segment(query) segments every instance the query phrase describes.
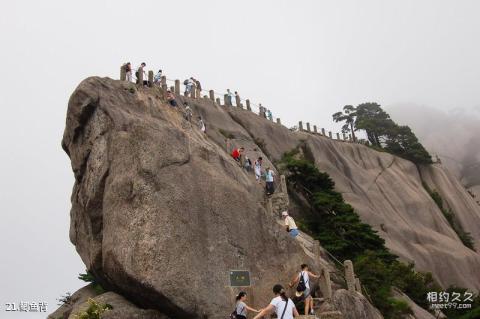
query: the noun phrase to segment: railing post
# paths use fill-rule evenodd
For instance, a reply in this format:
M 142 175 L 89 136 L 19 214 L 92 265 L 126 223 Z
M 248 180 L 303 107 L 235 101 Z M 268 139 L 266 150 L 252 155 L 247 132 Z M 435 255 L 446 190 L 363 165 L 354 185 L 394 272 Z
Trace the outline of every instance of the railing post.
M 340 140 L 340 133 L 336 133 L 337 140 Z
M 171 86 L 170 89 L 171 92 L 174 92 L 175 88 L 174 86 Z
M 126 65 L 122 65 L 120 69 L 120 80 L 122 81 L 126 81 Z
M 329 131 L 329 138 L 332 139 L 332 133 L 333 132 Z
M 330 273 L 327 268 L 323 268 L 322 270 L 323 274 L 322 278 L 321 287 L 323 287 L 323 289 L 322 293 L 326 301 L 330 301 L 332 298 L 332 285 L 330 275 Z
M 345 277 L 347 285 L 348 291 L 351 292 L 355 292 L 355 277 L 354 272 L 353 265 L 352 261 L 348 260 L 345 260 L 344 263 L 345 273 Z
M 221 101 L 220 98 L 216 98 L 216 101 L 217 105 L 221 106 L 219 105 L 221 105 Z
M 215 95 L 214 90 L 209 90 L 209 95 L 211 100 L 214 101 L 215 101 Z
M 161 79 L 161 83 L 162 87 L 165 85 L 167 85 L 166 78 L 166 76 L 162 76 Z
M 281 119 L 279 118 L 276 119 L 277 124 L 281 124 Z
M 317 128 L 317 126 L 315 125 L 313 125 L 313 130 L 316 135 L 318 133 Z
M 302 121 L 299 121 L 299 131 L 303 131 L 303 125 Z
M 342 133 L 343 135 L 343 140 L 344 140 L 348 139 L 346 137 L 346 133 Z
M 325 131 L 325 130 L 323 127 L 321 130 L 323 136 L 326 136 Z
M 355 287 L 356 291 L 360 293 L 361 295 L 362 293 L 362 292 L 360 280 L 357 276 L 355 279 Z
M 248 99 L 246 99 L 246 107 L 248 111 L 252 111 L 251 110 L 250 100 Z
M 310 132 L 310 124 L 308 121 L 306 124 L 307 131 Z
M 267 212 L 269 215 L 273 215 L 273 207 L 272 200 L 273 199 L 269 198 L 267 200 Z
M 228 94 L 224 94 L 224 105 L 227 106 L 231 106 L 230 102 L 229 104 L 229 99 Z
M 152 70 L 149 70 L 148 73 L 148 84 L 149 86 L 153 86 L 153 83 L 154 75 Z
M 285 175 L 281 175 L 280 177 L 281 181 L 281 192 L 285 194 L 287 194 L 287 188 L 286 179 Z
M 349 134 L 349 139 L 350 143 L 352 140 L 352 136 L 353 135 Z
M 180 95 L 180 80 L 176 79 L 175 82 L 175 93 L 176 95 Z

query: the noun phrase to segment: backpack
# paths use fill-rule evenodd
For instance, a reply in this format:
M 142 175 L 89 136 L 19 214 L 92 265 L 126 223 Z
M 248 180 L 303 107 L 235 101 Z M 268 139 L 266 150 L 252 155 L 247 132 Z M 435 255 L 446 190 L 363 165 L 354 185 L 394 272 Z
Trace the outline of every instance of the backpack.
M 183 84 L 186 85 L 190 84 L 189 83 L 188 79 L 187 79 L 185 80 L 184 80 Z
M 302 272 L 300 276 L 300 279 L 296 289 L 299 292 L 304 292 L 306 289 L 306 284 L 304 279 L 303 272 Z
M 235 309 L 230 315 L 228 319 L 237 319 L 237 315 L 236 308 Z M 243 307 L 242 310 L 243 312 Z

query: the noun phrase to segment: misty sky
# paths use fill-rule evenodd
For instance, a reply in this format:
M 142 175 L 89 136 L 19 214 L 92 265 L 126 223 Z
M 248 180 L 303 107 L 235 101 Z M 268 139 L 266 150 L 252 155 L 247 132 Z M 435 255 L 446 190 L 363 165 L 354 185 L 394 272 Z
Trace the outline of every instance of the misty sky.
M 129 60 L 135 66 L 145 60 L 148 69 L 163 69 L 169 78 L 195 77 L 201 80 L 204 88 L 223 92 L 226 88 L 238 90 L 241 96 L 268 107 L 290 127 L 302 119 L 332 130 L 331 114 L 345 105 L 374 101 L 386 106 L 414 103 L 448 111 L 457 108 L 473 109 L 480 106 L 480 18 L 480 1 L 413 1 L 368 1 L 226 1 L 22 1 L 0 2 L 0 59 L 3 65 L 3 75 L 0 80 L 2 155 L 0 159 L 1 220 L 0 225 L 0 318 L 44 318 L 45 314 L 12 314 L 5 312 L 5 302 L 46 301 L 50 304 L 49 312 L 55 309 L 55 299 L 67 291 L 73 292 L 84 284 L 75 278 L 85 269 L 68 238 L 70 199 L 73 181 L 69 160 L 60 147 L 68 98 L 81 80 L 94 75 L 118 78 L 120 64 Z

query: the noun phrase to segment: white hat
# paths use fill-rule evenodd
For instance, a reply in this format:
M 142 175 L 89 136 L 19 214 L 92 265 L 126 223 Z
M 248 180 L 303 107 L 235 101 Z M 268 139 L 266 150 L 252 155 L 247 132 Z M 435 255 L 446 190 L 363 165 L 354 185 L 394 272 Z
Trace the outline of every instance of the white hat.
M 287 211 L 283 211 L 282 214 L 282 216 L 288 216 L 288 212 Z

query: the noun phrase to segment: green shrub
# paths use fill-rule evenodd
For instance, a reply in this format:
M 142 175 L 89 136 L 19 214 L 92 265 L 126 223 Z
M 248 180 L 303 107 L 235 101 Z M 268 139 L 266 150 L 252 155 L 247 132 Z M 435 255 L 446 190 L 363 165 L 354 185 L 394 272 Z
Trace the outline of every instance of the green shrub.
M 79 274 L 78 279 L 82 280 L 83 281 L 91 283 L 94 290 L 99 294 L 106 292 L 106 291 L 101 285 L 91 272 L 90 273 L 87 269 L 86 272 L 87 273 Z
M 87 310 L 83 311 L 76 315 L 75 316 L 76 319 L 100 319 L 102 318 L 102 314 L 114 308 L 109 304 L 101 304 L 90 298 L 88 300 L 89 306 Z
M 467 247 L 475 251 L 474 242 L 471 234 L 465 231 L 456 218 L 456 217 L 452 210 L 447 208 L 443 204 L 443 200 L 440 194 L 435 190 L 431 190 L 427 184 L 423 183 L 425 190 L 429 193 L 431 197 L 438 207 L 452 228 L 457 234 L 462 243 Z

